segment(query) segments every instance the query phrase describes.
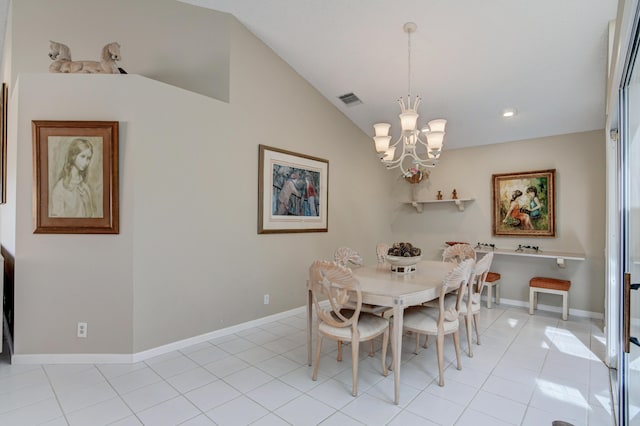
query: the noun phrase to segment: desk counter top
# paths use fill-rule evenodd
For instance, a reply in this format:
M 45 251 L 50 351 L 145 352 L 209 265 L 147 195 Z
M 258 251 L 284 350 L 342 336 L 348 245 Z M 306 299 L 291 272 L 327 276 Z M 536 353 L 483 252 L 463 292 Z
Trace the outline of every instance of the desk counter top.
M 540 251 L 535 251 L 528 249 L 524 249 L 523 251 L 519 251 L 504 249 L 498 249 L 500 248 L 493 249 L 482 247 L 484 248 L 473 248 L 478 253 L 487 253 L 492 252 L 496 255 L 521 256 L 528 257 L 550 258 L 555 259 L 558 266 L 561 267 L 565 267 L 564 260 L 571 260 L 584 261 L 586 258 L 584 253 L 572 253 L 566 252 L 546 251 L 538 250 Z

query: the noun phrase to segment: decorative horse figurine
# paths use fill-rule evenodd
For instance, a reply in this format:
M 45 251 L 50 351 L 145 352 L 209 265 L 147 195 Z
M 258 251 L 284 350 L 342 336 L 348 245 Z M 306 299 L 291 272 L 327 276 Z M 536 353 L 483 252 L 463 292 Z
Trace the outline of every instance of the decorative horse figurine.
M 65 45 L 61 43 L 50 41 L 49 57 L 55 61 L 49 66 L 49 71 L 55 73 L 104 73 L 117 74 L 122 73 L 115 62 L 121 60 L 120 53 L 120 45 L 116 42 L 109 43 L 103 47 L 100 61 L 75 61 L 71 60 L 71 56 L 70 49 Z

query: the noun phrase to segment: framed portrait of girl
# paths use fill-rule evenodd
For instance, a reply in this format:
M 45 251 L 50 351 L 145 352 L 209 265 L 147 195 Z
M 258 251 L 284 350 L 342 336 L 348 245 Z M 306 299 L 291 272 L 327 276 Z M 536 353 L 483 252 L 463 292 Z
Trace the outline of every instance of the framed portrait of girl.
M 34 233 L 106 233 L 113 234 L 119 232 L 118 189 L 118 122 L 88 121 L 33 121 L 34 183 Z

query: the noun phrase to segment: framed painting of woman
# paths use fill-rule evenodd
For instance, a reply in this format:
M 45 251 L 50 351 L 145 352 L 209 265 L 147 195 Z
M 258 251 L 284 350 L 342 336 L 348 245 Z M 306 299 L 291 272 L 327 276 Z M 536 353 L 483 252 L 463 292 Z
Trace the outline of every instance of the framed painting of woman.
M 33 121 L 34 185 L 33 199 L 34 219 L 34 233 L 74 233 L 117 234 L 119 230 L 118 169 L 118 122 L 88 121 Z
M 493 208 L 492 221 L 493 235 L 500 236 L 555 237 L 556 232 L 555 207 L 555 169 L 515 173 L 496 174 L 492 175 Z

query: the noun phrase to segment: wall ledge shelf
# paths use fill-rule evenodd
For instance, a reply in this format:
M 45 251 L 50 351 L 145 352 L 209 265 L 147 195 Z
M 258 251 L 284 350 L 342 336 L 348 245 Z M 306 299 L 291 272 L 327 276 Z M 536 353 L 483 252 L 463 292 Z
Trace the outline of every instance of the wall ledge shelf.
M 569 260 L 582 261 L 586 260 L 586 255 L 582 253 L 557 252 L 553 251 L 538 251 L 538 252 L 527 250 L 519 252 L 512 250 L 500 249 L 496 248 L 495 250 L 474 248 L 477 253 L 487 253 L 492 252 L 497 255 L 518 256 L 546 258 L 555 259 L 557 266 L 561 268 L 565 268 L 565 260 Z
M 458 208 L 461 212 L 465 210 L 465 203 L 469 202 L 474 201 L 474 198 L 465 198 L 461 199 L 454 199 L 432 200 L 422 200 L 424 201 L 418 200 L 407 202 L 415 208 L 418 213 L 422 213 L 424 209 L 425 204 L 450 203 L 454 203 Z

